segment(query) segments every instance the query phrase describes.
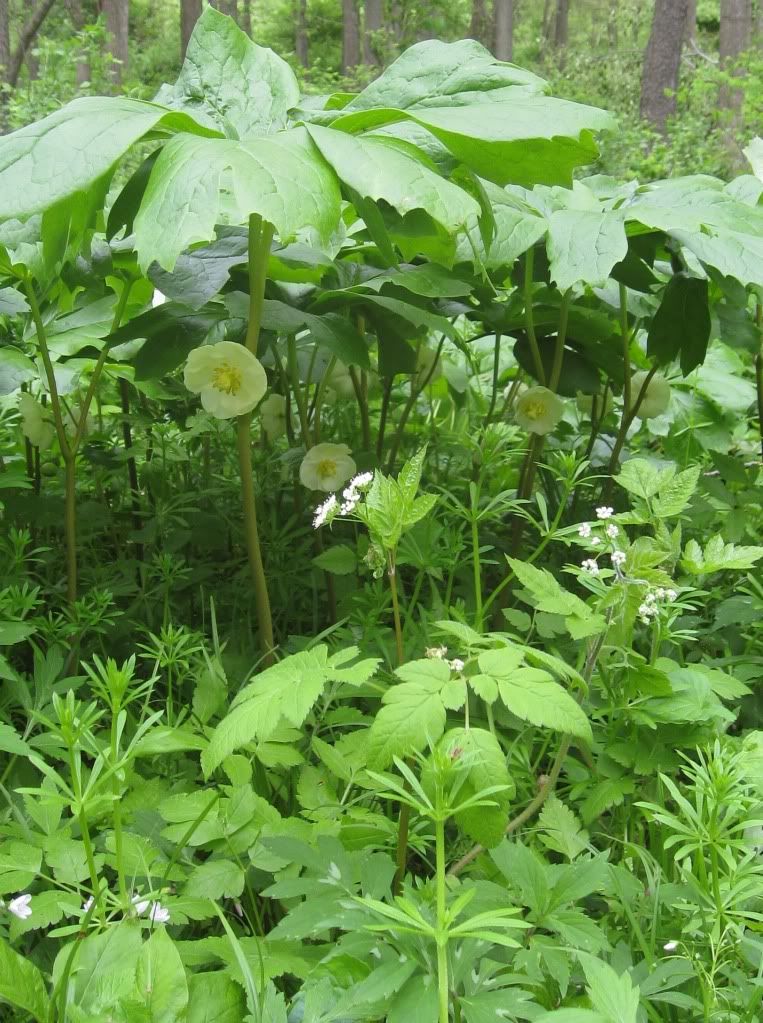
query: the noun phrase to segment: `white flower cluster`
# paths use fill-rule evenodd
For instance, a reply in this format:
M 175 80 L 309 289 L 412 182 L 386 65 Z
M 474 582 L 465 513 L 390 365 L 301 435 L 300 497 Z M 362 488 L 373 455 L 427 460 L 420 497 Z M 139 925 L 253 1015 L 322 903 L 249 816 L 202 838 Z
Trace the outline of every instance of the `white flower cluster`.
M 133 896 L 132 903 L 138 916 L 143 916 L 148 910 L 148 918 L 153 922 L 167 924 L 170 920 L 170 915 L 169 910 L 157 901 L 144 900 L 139 896 Z
M 459 658 L 455 658 L 451 660 L 447 660 L 447 655 L 448 651 L 447 646 L 439 646 L 426 648 L 425 653 L 427 658 L 432 659 L 445 660 L 452 671 L 460 673 L 464 670 L 465 662 Z
M 330 524 L 337 515 L 347 516 L 353 512 L 364 495 L 365 491 L 369 488 L 373 480 L 373 472 L 363 472 L 353 477 L 342 493 L 343 501 L 340 503 L 335 494 L 332 494 L 315 509 L 313 520 L 313 527 L 317 529 L 328 523 Z
M 7 904 L 0 898 L 0 908 L 7 908 L 11 914 L 22 920 L 29 918 L 32 914 L 31 902 L 32 896 L 25 893 L 17 896 Z
M 593 533 L 593 528 L 597 523 L 584 522 L 578 528 L 578 535 L 592 546 L 600 546 L 603 538 Z M 610 556 L 613 567 L 619 573 L 628 558 L 623 550 L 613 549 Z M 620 534 L 620 528 L 613 522 L 608 522 L 604 530 L 606 540 L 614 542 Z M 603 522 L 610 519 L 614 513 L 614 509 L 609 506 L 601 506 L 595 509 L 598 522 Z M 582 569 L 592 575 L 597 575 L 599 571 L 598 562 L 592 558 L 586 558 L 581 565 Z
M 644 602 L 639 606 L 638 611 L 642 623 L 649 624 L 661 611 L 660 601 L 667 601 L 671 603 L 677 599 L 678 595 L 677 591 L 671 588 L 660 588 L 648 591 L 644 598 Z

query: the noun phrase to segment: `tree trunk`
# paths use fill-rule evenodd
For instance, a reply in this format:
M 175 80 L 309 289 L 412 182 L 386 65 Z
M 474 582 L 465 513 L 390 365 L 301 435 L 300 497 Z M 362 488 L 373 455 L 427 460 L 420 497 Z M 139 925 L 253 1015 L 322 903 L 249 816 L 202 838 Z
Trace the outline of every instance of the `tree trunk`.
M 513 57 L 513 36 L 514 0 L 494 0 L 494 31 L 493 50 L 497 59 L 503 61 L 511 61 Z
M 470 37 L 481 42 L 485 45 L 489 44 L 488 18 L 485 0 L 473 0 L 472 5 L 472 12 L 469 33 Z
M 56 0 L 40 0 L 27 19 L 23 24 L 15 51 L 9 55 L 5 79 L 10 86 L 15 86 L 17 81 L 28 50 L 35 38 L 44 21 L 54 4 Z
M 308 46 L 307 23 L 307 0 L 296 0 L 295 21 L 296 26 L 295 37 L 295 50 L 297 58 L 303 67 L 308 67 Z
M 664 132 L 667 118 L 675 112 L 676 106 L 675 91 L 678 86 L 681 54 L 687 16 L 688 0 L 656 0 L 650 35 L 645 55 L 642 80 L 640 108 L 641 116 L 651 122 L 659 131 Z
M 238 15 L 237 6 L 237 0 L 209 0 L 210 5 L 218 10 L 222 13 L 229 16 L 235 20 L 237 20 Z
M 752 0 L 721 0 L 721 11 L 719 45 L 720 64 L 722 68 L 732 67 L 741 53 L 750 47 L 752 33 Z M 724 108 L 739 109 L 743 99 L 741 90 L 732 88 L 724 84 L 720 90 L 719 103 Z M 732 71 L 736 75 L 742 75 L 742 69 Z
M 555 23 L 554 24 L 554 44 L 557 49 L 562 48 L 567 46 L 569 37 L 569 0 L 557 0 Z
M 253 0 L 241 0 L 240 6 L 239 23 L 241 28 L 248 36 L 252 37 L 252 6 Z
M 383 0 L 365 0 L 364 11 L 363 58 L 365 65 L 377 65 L 381 64 L 378 33 L 383 29 Z
M 180 0 L 180 23 L 181 45 L 181 59 L 185 58 L 186 53 L 189 41 L 196 23 L 201 15 L 201 0 Z
M 697 4 L 697 0 L 689 0 L 688 5 L 686 25 L 685 36 L 686 41 L 689 42 L 696 39 Z
M 85 25 L 86 21 L 86 15 L 82 5 L 82 0 L 66 0 L 66 6 L 75 32 L 81 32 Z M 75 70 L 77 86 L 82 86 L 85 82 L 89 81 L 91 72 L 89 59 L 86 53 L 82 52 L 78 57 Z
M 102 9 L 104 14 L 107 37 L 107 48 L 113 59 L 110 74 L 113 83 L 117 85 L 121 83 L 127 70 L 128 60 L 129 25 L 129 0 L 103 0 Z
M 353 68 L 360 64 L 360 35 L 359 14 L 356 0 L 342 0 L 342 73 L 346 75 Z
M 10 62 L 10 55 L 9 8 L 8 0 L 0 0 L 0 82 L 5 82 Z

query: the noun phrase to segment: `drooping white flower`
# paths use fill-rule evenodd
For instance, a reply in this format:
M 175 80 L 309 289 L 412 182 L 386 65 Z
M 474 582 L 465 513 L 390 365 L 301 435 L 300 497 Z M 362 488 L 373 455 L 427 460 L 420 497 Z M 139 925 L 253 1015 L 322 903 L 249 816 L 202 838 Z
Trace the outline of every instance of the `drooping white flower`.
M 283 395 L 272 393 L 262 401 L 259 409 L 261 424 L 267 440 L 271 442 L 286 433 L 287 404 L 286 399 Z
M 200 393 L 203 409 L 219 420 L 233 418 L 251 411 L 263 397 L 267 388 L 267 378 L 264 369 L 258 359 L 242 344 L 226 341 L 211 345 L 203 345 L 193 350 L 187 358 L 184 374 L 185 386 L 194 393 Z
M 422 344 L 418 348 L 415 371 L 415 386 L 418 388 L 432 383 L 442 375 L 442 371 L 440 359 L 437 352 Z
M 655 374 L 649 381 L 643 399 L 638 408 L 637 416 L 642 419 L 652 418 L 663 414 L 667 409 L 670 401 L 671 389 L 667 380 L 659 374 Z M 631 382 L 631 389 L 632 399 L 635 403 L 648 376 L 646 371 L 640 371 L 632 375 Z
M 151 908 L 149 914 L 149 919 L 156 923 L 167 924 L 170 920 L 170 911 L 159 902 L 156 901 L 151 903 Z
M 619 529 L 614 523 L 610 523 L 606 528 L 606 533 L 609 538 L 614 539 L 619 535 Z
M 134 895 L 131 901 L 137 915 L 143 915 L 150 906 L 150 900 L 145 900 L 139 895 Z
M 21 920 L 25 920 L 32 916 L 33 911 L 31 907 L 31 902 L 32 898 L 31 894 L 22 894 L 9 901 L 7 907 L 9 912 Z
M 326 378 L 326 386 L 332 390 L 337 398 L 345 400 L 356 398 L 356 394 L 351 376 L 348 367 L 338 359 Z
M 529 432 L 540 435 L 544 435 L 552 431 L 557 425 L 563 414 L 563 403 L 555 393 L 543 386 L 534 386 L 526 391 L 517 401 L 515 407 L 515 418 L 518 425 Z
M 663 949 L 666 951 L 673 951 L 677 948 L 679 943 L 675 940 L 671 940 L 664 944 Z
M 329 518 L 334 516 L 332 514 L 337 508 L 337 500 L 336 495 L 332 494 L 316 508 L 313 520 L 313 527 L 317 529 L 324 525 Z
M 590 538 L 592 530 L 590 523 L 587 522 L 580 525 L 578 532 L 580 537 L 585 539 Z
M 611 559 L 614 566 L 620 567 L 624 564 L 626 560 L 626 556 L 625 552 L 621 551 L 614 551 L 611 556 Z
M 596 514 L 597 518 L 601 520 L 605 520 L 611 518 L 614 513 L 614 509 L 609 506 L 601 506 L 596 509 Z
M 356 471 L 356 465 L 351 456 L 350 448 L 344 444 L 321 443 L 311 448 L 306 454 L 301 463 L 299 473 L 302 484 L 309 489 L 328 492 L 335 491 L 342 487 Z
M 595 559 L 585 559 L 581 565 L 582 569 L 592 575 L 597 575 L 599 571 L 599 567 Z
M 32 445 L 44 450 L 50 446 L 55 436 L 55 429 L 52 419 L 44 406 L 27 392 L 22 392 L 19 399 L 19 408 L 22 418 L 22 432 Z

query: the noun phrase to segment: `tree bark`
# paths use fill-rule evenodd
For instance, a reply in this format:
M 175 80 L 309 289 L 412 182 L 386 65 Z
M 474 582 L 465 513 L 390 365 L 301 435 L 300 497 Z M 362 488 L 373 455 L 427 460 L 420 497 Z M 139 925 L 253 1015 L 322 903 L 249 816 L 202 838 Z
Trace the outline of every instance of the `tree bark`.
M 9 68 L 11 54 L 10 53 L 9 9 L 8 0 L 0 0 L 0 82 L 5 81 Z
M 83 9 L 82 0 L 66 0 L 66 5 L 73 27 L 76 32 L 80 32 L 84 27 L 87 20 L 85 11 Z M 83 52 L 78 56 L 75 70 L 77 86 L 82 86 L 85 82 L 89 81 L 91 72 L 89 60 L 87 54 Z
M 750 47 L 752 35 L 752 0 L 721 0 L 721 12 L 719 42 L 719 53 L 721 68 L 727 68 L 733 65 L 741 53 Z M 722 107 L 736 109 L 740 108 L 743 98 L 741 90 L 732 88 L 724 84 L 720 90 L 719 102 Z M 742 75 L 742 70 L 734 70 L 733 74 Z
M 469 33 L 470 37 L 482 43 L 487 46 L 490 42 L 489 33 L 488 17 L 485 0 L 473 0 Z
M 688 5 L 685 35 L 686 42 L 690 42 L 696 38 L 697 4 L 697 0 L 689 0 Z
M 360 33 L 359 14 L 356 0 L 342 0 L 342 74 L 348 74 L 350 70 L 360 64 Z
M 222 13 L 229 16 L 237 21 L 238 17 L 237 0 L 209 0 L 210 6 L 214 7 Z
M 381 65 L 378 34 L 383 28 L 383 0 L 365 0 L 364 11 L 363 56 L 364 63 L 368 65 Z
M 494 0 L 493 52 L 497 59 L 503 61 L 511 61 L 513 57 L 513 42 L 514 0 Z
M 641 116 L 652 123 L 657 130 L 664 132 L 667 118 L 675 112 L 676 106 L 675 91 L 678 87 L 681 55 L 687 16 L 688 0 L 656 0 L 650 35 L 645 55 L 642 80 L 640 107 Z
M 201 0 L 181 0 L 180 5 L 181 59 L 184 59 L 190 39 L 197 21 L 201 15 L 201 11 L 202 7 Z
M 559 49 L 567 46 L 569 37 L 569 0 L 557 0 L 555 21 L 554 24 L 554 46 Z
M 107 37 L 107 48 L 113 59 L 110 74 L 113 84 L 118 85 L 122 82 L 127 70 L 128 60 L 129 26 L 129 0 L 103 0 L 102 9 L 104 14 Z
M 307 0 L 296 0 L 295 7 L 295 22 L 296 26 L 295 35 L 295 50 L 297 58 L 303 67 L 308 67 L 308 46 L 307 23 Z

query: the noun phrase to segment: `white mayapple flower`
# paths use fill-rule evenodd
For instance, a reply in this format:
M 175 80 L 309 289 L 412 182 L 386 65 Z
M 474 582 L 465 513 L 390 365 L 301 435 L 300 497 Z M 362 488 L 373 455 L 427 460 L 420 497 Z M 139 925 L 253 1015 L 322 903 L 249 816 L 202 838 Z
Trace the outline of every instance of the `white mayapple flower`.
M 299 473 L 302 484 L 309 489 L 329 492 L 338 490 L 355 474 L 356 464 L 352 458 L 350 448 L 344 444 L 321 443 L 309 449 L 301 463 Z
M 337 360 L 327 377 L 326 382 L 326 386 L 330 388 L 339 399 L 354 399 L 356 394 L 350 373 L 348 367 L 343 363 Z
M 222 341 L 213 345 L 203 345 L 193 350 L 187 358 L 184 374 L 185 385 L 190 391 L 200 394 L 203 408 L 217 419 L 227 419 L 239 416 L 251 411 L 258 403 L 267 389 L 267 378 L 261 363 L 244 345 L 234 342 Z
M 519 426 L 531 433 L 542 435 L 549 433 L 555 428 L 561 418 L 563 411 L 563 404 L 556 394 L 544 386 L 534 386 L 526 391 L 517 401 L 515 407 L 515 419 Z
M 652 418 L 661 415 L 667 410 L 670 400 L 671 389 L 667 379 L 656 373 L 649 382 L 643 399 L 637 411 L 637 416 L 642 419 Z M 632 375 L 631 382 L 631 389 L 632 399 L 635 403 L 648 376 L 646 371 L 640 371 Z
M 415 386 L 419 388 L 432 383 L 442 375 L 442 371 L 440 359 L 436 351 L 429 348 L 422 344 L 418 348 L 415 371 Z
M 19 399 L 19 408 L 22 418 L 22 432 L 32 445 L 41 449 L 47 449 L 51 444 L 55 436 L 55 428 L 44 407 L 29 394 L 23 391 Z
M 283 395 L 272 393 L 261 404 L 259 410 L 262 428 L 268 441 L 273 441 L 286 433 L 286 422 L 287 404 L 286 399 Z

